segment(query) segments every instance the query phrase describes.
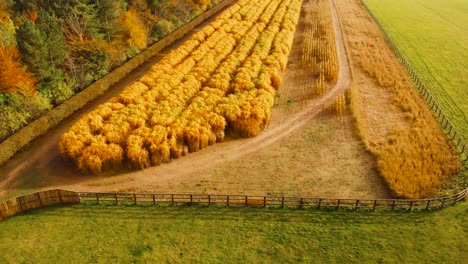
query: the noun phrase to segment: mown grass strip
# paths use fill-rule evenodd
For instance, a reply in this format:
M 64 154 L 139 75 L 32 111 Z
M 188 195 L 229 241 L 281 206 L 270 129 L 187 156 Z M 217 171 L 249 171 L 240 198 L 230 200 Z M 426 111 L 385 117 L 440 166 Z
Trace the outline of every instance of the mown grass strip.
M 468 243 L 465 238 L 468 227 L 466 220 L 468 204 L 462 203 L 442 211 L 414 213 L 332 211 L 247 208 L 203 207 L 84 206 L 60 207 L 37 211 L 14 217 L 0 223 L 0 263 L 55 263 L 77 261 L 83 262 L 156 263 L 170 262 L 235 263 L 441 263 L 462 263 L 468 256 L 466 250 Z

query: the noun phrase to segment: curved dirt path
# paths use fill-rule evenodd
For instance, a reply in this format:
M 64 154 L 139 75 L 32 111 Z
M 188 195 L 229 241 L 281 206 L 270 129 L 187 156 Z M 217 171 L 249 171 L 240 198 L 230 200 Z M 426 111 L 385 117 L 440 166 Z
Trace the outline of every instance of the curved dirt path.
M 99 176 L 82 176 L 72 168 L 72 165 L 63 160 L 58 153 L 56 146 L 60 135 L 69 129 L 72 124 L 84 114 L 95 106 L 118 94 L 122 88 L 140 77 L 155 63 L 160 60 L 164 53 L 153 58 L 128 76 L 107 94 L 68 119 L 61 126 L 35 142 L 31 146 L 0 169 L 0 174 L 6 174 L 7 178 L 0 182 L 0 197 L 5 194 L 17 184 L 24 175 L 36 172 L 41 174 L 48 182 L 47 187 L 61 188 L 82 191 L 120 191 L 140 189 L 149 190 L 155 181 L 166 181 L 170 182 L 172 178 L 188 175 L 194 172 L 216 167 L 221 163 L 237 159 L 245 155 L 262 149 L 293 133 L 319 114 L 323 109 L 330 105 L 337 96 L 345 91 L 351 85 L 351 76 L 342 34 L 336 11 L 331 0 L 333 23 L 335 32 L 337 52 L 340 69 L 337 82 L 324 96 L 305 101 L 301 110 L 292 114 L 284 115 L 274 109 L 270 126 L 259 135 L 253 138 L 227 141 L 178 159 L 170 163 L 137 171 L 122 172 L 117 175 Z M 287 71 L 294 67 L 294 63 L 290 60 Z

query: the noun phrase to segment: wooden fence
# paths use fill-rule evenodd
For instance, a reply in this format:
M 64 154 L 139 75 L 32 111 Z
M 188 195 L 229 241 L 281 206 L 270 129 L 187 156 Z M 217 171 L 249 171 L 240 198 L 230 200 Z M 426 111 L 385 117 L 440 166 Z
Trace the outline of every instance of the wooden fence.
M 53 190 L 38 192 L 19 197 L 0 203 L 0 221 L 10 217 L 32 209 L 46 207 L 55 205 L 74 204 L 134 205 L 172 206 L 183 205 L 199 205 L 212 206 L 217 205 L 221 206 L 248 207 L 302 208 L 332 209 L 371 210 L 431 210 L 440 209 L 452 205 L 465 199 L 468 193 L 468 188 L 456 194 L 444 197 L 425 199 L 350 199 L 328 198 L 315 198 L 272 196 L 226 195 L 192 194 L 167 194 L 145 193 L 110 193 L 76 192 L 56 189 L 58 190 Z
M 16 215 L 29 210 L 37 208 L 41 208 L 55 205 L 74 204 L 80 204 L 80 197 L 79 193 L 71 191 L 57 189 L 55 190 L 51 190 L 33 193 L 8 200 L 4 202 L 0 203 L 0 221 L 12 216 Z
M 351 199 L 329 198 L 314 198 L 292 197 L 270 196 L 230 195 L 190 194 L 167 194 L 145 193 L 99 193 L 85 192 L 79 193 L 81 203 L 88 204 L 112 204 L 116 205 L 120 204 L 129 205 L 157 205 L 161 206 L 174 205 L 202 205 L 243 206 L 278 207 L 301 208 L 334 209 L 338 209 L 343 208 L 356 210 L 361 209 L 374 210 L 378 209 L 395 210 L 415 210 L 413 209 L 428 210 L 439 209 L 456 203 L 465 199 L 468 193 L 468 188 L 456 194 L 439 198 L 421 199 Z
M 372 18 L 378 26 L 383 34 L 386 41 L 394 53 L 399 59 L 408 73 L 423 99 L 424 99 L 429 107 L 433 112 L 441 127 L 448 135 L 448 137 L 454 145 L 459 152 L 460 157 L 464 161 L 468 161 L 468 147 L 460 136 L 460 134 L 455 128 L 436 100 L 431 93 L 417 73 L 413 68 L 387 33 L 384 28 L 376 17 L 364 1 L 360 0 L 360 1 L 367 11 Z

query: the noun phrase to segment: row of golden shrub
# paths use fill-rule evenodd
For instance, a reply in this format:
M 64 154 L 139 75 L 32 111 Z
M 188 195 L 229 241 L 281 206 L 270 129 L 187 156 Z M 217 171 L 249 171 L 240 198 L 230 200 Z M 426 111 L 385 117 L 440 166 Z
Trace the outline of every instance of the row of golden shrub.
M 327 82 L 336 82 L 338 75 L 339 68 L 336 47 L 335 37 L 332 18 L 331 14 L 330 3 L 328 0 L 310 0 L 304 9 L 305 14 L 304 35 L 302 45 L 302 55 L 301 62 L 306 67 L 310 67 L 314 75 L 316 75 L 317 79 L 314 89 L 314 93 L 318 95 L 322 95 L 327 91 Z
M 121 168 L 125 163 L 134 168 L 142 168 L 163 163 L 223 140 L 225 131 L 242 136 L 254 136 L 269 122 L 275 93 L 281 83 L 280 71 L 286 67 L 288 54 L 291 48 L 295 29 L 300 11 L 302 0 L 288 0 L 256 1 L 240 0 L 211 23 L 195 34 L 181 46 L 170 53 L 150 70 L 138 81 L 126 88 L 122 93 L 101 105 L 78 121 L 70 130 L 61 137 L 58 148 L 63 156 L 75 162 L 81 171 L 98 173 L 105 170 Z

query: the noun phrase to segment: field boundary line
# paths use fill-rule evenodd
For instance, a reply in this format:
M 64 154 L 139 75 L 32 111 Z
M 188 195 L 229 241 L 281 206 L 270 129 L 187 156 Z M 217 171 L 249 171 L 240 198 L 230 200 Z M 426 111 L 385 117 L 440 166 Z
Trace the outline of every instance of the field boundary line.
M 460 192 L 452 195 L 437 198 L 419 199 L 369 199 L 304 197 L 286 196 L 269 196 L 230 194 L 208 194 L 140 193 L 108 192 L 77 192 L 68 190 L 58 189 L 37 192 L 17 197 L 0 203 L 0 221 L 21 213 L 34 209 L 42 208 L 59 205 L 81 204 L 90 205 L 94 204 L 115 205 L 184 206 L 192 205 L 201 206 L 251 207 L 287 208 L 304 209 L 321 209 L 334 210 L 345 209 L 359 211 L 374 211 L 378 210 L 393 211 L 411 211 L 416 210 L 423 211 L 438 210 L 455 204 L 464 200 L 468 193 L 468 188 Z
M 466 162 L 468 159 L 468 148 L 466 144 L 460 136 L 460 133 L 456 129 L 448 117 L 444 112 L 437 101 L 423 82 L 417 73 L 408 61 L 403 55 L 396 44 L 393 41 L 379 21 L 364 1 L 365 0 L 359 0 L 370 16 L 379 28 L 394 54 L 398 57 L 413 82 L 419 93 L 430 109 L 443 131 L 447 134 L 447 138 L 452 142 L 453 146 L 457 150 L 461 160 Z

